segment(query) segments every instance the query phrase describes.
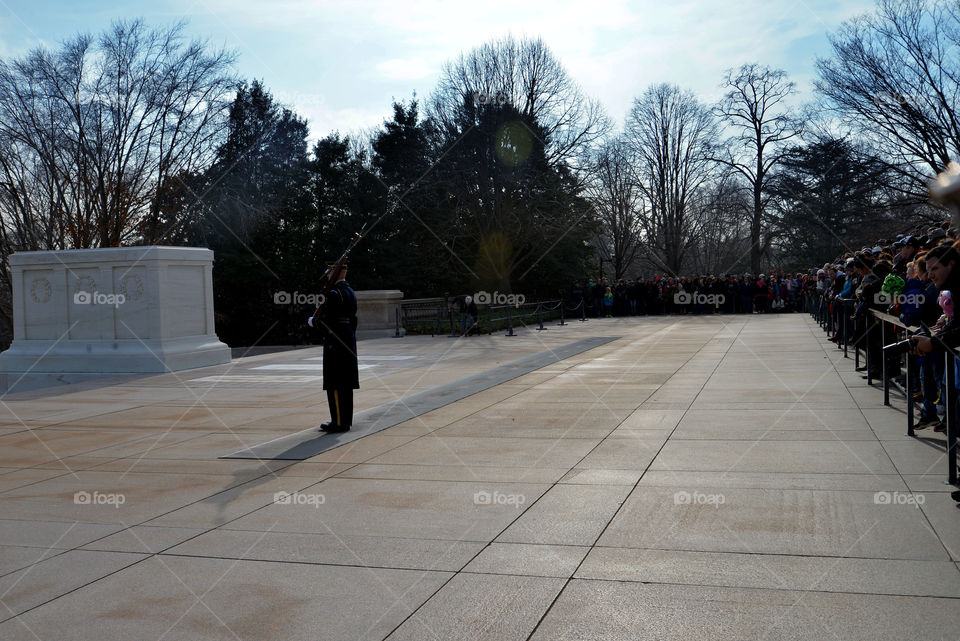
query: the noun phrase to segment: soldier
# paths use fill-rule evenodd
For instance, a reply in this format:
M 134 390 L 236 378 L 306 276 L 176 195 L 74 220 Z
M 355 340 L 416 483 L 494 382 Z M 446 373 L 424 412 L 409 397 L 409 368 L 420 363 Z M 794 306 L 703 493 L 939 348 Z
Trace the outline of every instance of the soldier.
M 321 425 L 320 430 L 327 432 L 345 432 L 351 428 L 353 415 L 353 389 L 359 389 L 359 379 L 356 340 L 357 316 L 357 302 L 355 293 L 346 281 L 347 266 L 343 265 L 338 274 L 330 276 L 336 280 L 317 315 L 310 318 L 309 325 L 315 326 L 323 338 L 323 388 L 326 392 L 332 420 Z

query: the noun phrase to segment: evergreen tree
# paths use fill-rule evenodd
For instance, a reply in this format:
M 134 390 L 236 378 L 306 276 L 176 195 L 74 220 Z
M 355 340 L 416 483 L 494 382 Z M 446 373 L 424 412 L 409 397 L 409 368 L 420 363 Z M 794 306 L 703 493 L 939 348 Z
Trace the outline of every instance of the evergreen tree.
M 894 230 L 901 224 L 891 218 L 889 193 L 883 186 L 890 170 L 887 165 L 868 153 L 856 149 L 844 139 L 825 138 L 804 146 L 794 147 L 784 159 L 772 191 L 780 213 L 781 255 L 788 257 L 789 267 L 804 267 L 833 260 L 845 252 L 858 249 L 865 244 L 873 244 L 879 236 Z
M 317 286 L 311 279 L 316 277 L 317 214 L 308 189 L 307 123 L 289 110 L 279 107 L 260 82 L 240 86 L 229 113 L 229 130 L 225 141 L 217 151 L 215 164 L 196 182 L 198 221 L 192 231 L 193 241 L 215 250 L 214 289 L 218 336 L 230 345 L 243 345 L 303 342 L 307 337 L 305 317 L 314 310 L 284 302 L 283 293 L 311 293 Z

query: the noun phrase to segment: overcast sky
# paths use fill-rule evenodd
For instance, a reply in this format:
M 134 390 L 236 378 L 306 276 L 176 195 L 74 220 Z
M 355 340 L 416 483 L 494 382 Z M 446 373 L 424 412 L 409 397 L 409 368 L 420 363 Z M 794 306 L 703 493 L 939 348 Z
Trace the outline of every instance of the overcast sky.
M 100 32 L 116 18 L 142 17 L 150 24 L 164 25 L 186 17 L 189 33 L 238 52 L 237 71 L 242 78 L 260 78 L 275 97 L 308 119 L 314 139 L 336 130 L 347 133 L 378 125 L 391 114 L 392 100 L 431 93 L 443 63 L 489 40 L 507 35 L 541 37 L 587 93 L 600 99 L 614 121 L 621 125 L 633 99 L 652 83 L 666 81 L 694 90 L 705 102 L 717 99 L 724 70 L 750 61 L 785 69 L 801 91 L 800 100 L 811 98 L 815 58 L 831 53 L 827 36 L 845 20 L 873 9 L 873 0 L 824 0 L 574 1 L 489 0 L 482 2 L 373 0 L 349 2 L 293 0 L 0 0 L 0 57 L 16 56 L 39 44 L 51 47 L 79 32 Z

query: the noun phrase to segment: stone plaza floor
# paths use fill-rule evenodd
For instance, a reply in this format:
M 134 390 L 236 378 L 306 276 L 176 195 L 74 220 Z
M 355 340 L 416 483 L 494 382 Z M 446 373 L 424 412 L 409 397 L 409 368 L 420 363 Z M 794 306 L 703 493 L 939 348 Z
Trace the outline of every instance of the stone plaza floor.
M 902 401 L 889 408 L 807 315 L 784 315 L 594 319 L 508 337 L 409 337 L 362 341 L 357 425 L 348 435 L 321 435 L 311 429 L 329 418 L 320 380 L 320 349 L 312 348 L 237 359 L 227 365 L 146 377 L 131 377 L 7 395 L 0 400 L 0 635 L 2 641 L 401 640 L 707 639 L 960 640 L 960 511 L 948 495 L 944 436 L 927 430 L 907 438 Z M 287 452 L 303 460 L 250 458 Z

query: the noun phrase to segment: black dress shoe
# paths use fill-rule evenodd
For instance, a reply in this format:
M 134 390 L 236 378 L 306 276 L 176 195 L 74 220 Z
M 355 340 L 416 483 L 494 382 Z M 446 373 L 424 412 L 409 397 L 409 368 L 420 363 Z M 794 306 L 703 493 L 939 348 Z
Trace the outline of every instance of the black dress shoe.
M 350 430 L 350 426 L 343 426 L 335 424 L 331 422 L 327 422 L 320 425 L 320 431 L 331 433 L 345 432 Z
M 960 490 L 956 490 L 958 491 L 953 491 L 951 494 L 951 499 L 959 503 L 960 503 Z

